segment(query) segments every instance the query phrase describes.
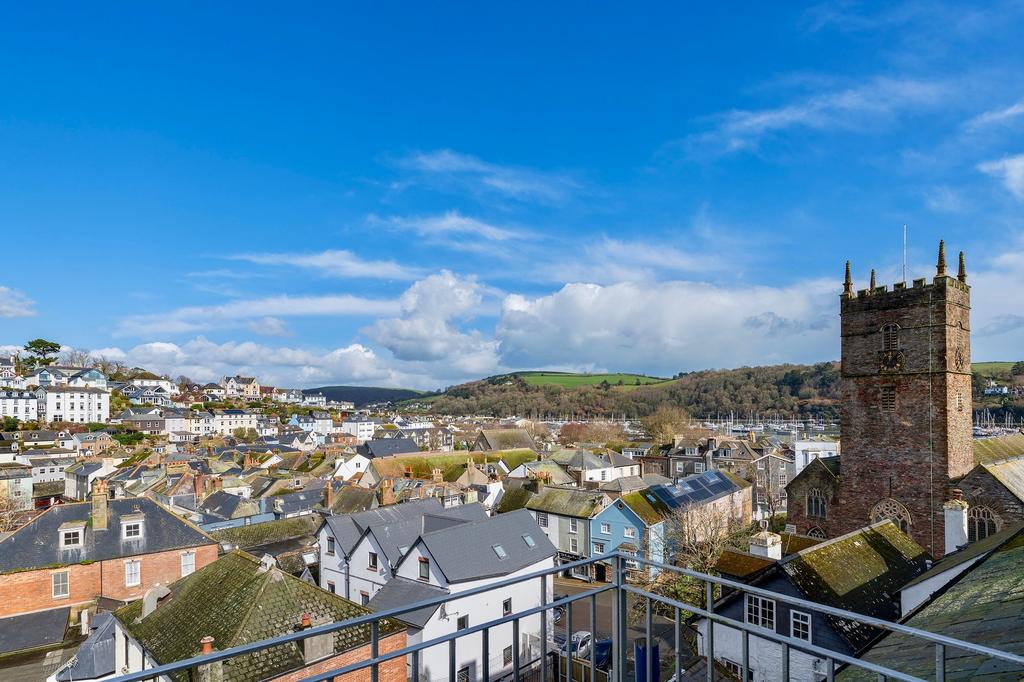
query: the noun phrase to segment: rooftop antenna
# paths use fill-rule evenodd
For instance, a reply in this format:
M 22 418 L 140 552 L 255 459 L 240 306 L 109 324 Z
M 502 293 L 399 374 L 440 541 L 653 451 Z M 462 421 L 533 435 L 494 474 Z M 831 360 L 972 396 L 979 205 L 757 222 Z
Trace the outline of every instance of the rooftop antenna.
M 904 284 L 906 283 L 907 265 L 907 226 L 905 223 L 903 226 L 903 276 L 902 280 Z

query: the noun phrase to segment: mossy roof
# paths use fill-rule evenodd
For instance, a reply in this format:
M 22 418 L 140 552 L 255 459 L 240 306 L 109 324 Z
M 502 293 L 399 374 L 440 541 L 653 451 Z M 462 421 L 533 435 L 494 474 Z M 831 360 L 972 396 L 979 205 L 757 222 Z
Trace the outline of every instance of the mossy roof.
M 732 549 L 727 549 L 722 552 L 715 566 L 715 570 L 720 574 L 742 578 L 746 578 L 770 567 L 776 563 L 773 559 L 762 557 Z
M 317 514 L 311 514 L 285 519 L 247 525 L 214 531 L 210 533 L 219 542 L 227 542 L 240 549 L 247 549 L 301 537 L 314 535 L 320 526 L 322 520 Z
M 526 505 L 526 509 L 564 516 L 588 519 L 601 511 L 609 500 L 607 496 L 599 492 L 570 488 L 563 488 L 545 487 L 541 493 L 533 497 Z
M 644 494 L 645 490 L 640 490 L 623 495 L 620 499 L 648 525 L 653 525 L 658 523 L 671 514 L 671 510 L 661 500 L 656 497 L 650 498 Z
M 370 613 L 368 609 L 296 578 L 277 568 L 264 569 L 255 557 L 236 550 L 169 587 L 171 593 L 147 618 L 141 618 L 142 600 L 138 600 L 116 611 L 114 616 L 160 665 L 199 654 L 201 638 L 214 636 L 214 648 L 221 650 L 294 631 L 304 613 L 309 613 L 314 624 L 346 620 Z M 271 678 L 304 667 L 301 643 L 289 643 L 225 661 L 223 682 L 249 682 Z M 334 635 L 335 652 L 350 650 L 369 641 L 370 625 L 342 629 Z M 405 628 L 396 620 L 384 619 L 379 626 L 383 636 Z M 189 680 L 189 673 L 171 675 L 174 680 Z
M 1019 655 L 1024 655 L 1024 586 L 1022 582 L 1022 567 L 1024 563 L 1024 533 L 1019 529 L 1014 533 L 1009 533 L 1003 545 L 960 577 L 958 581 L 904 622 L 909 626 Z M 917 677 L 930 678 L 934 672 L 935 650 L 933 644 L 902 634 L 891 634 L 869 650 L 862 658 Z M 987 681 L 1024 679 L 1024 666 L 994 659 L 962 650 L 947 648 L 946 680 L 978 680 Z M 849 669 L 838 677 L 843 680 L 877 679 L 875 675 L 865 675 L 863 670 Z
M 981 465 L 1010 492 L 1020 500 L 1024 502 L 1024 456 L 1004 461 Z
M 882 619 L 895 620 L 899 617 L 899 606 L 893 597 L 904 585 L 927 569 L 928 554 L 890 521 L 884 521 L 816 545 L 784 558 L 780 564 L 792 582 L 806 598 L 831 606 Z M 877 629 L 854 622 L 828 617 L 830 624 L 856 652 L 877 635 Z
M 789 554 L 796 553 L 819 544 L 824 540 L 791 533 L 778 533 L 782 539 L 782 549 L 784 554 Z
M 977 439 L 973 441 L 974 464 L 984 464 L 1019 456 L 1024 455 L 1024 434 L 1015 434 L 1011 435 L 991 438 Z
M 526 507 L 528 502 L 533 497 L 532 493 L 524 488 L 513 488 L 505 491 L 500 501 L 497 509 L 498 513 L 505 513 Z
M 431 478 L 433 468 L 440 468 L 445 481 L 454 482 L 465 472 L 467 459 L 471 458 L 476 463 L 505 461 L 510 470 L 524 462 L 538 459 L 537 453 L 532 450 L 519 449 L 498 452 L 494 451 L 482 452 L 441 453 L 429 454 L 420 453 L 383 458 L 373 459 L 371 465 L 379 475 L 386 477 L 402 477 L 406 467 L 411 467 L 413 476 L 417 478 Z

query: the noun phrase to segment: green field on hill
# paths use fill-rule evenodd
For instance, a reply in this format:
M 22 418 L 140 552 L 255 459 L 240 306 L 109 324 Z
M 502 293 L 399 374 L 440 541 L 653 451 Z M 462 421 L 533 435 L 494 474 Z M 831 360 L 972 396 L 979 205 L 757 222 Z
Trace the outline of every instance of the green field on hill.
M 558 372 L 523 372 L 517 374 L 529 385 L 535 386 L 550 385 L 555 385 L 568 388 L 597 385 L 606 382 L 614 386 L 621 382 L 624 386 L 631 386 L 661 383 L 667 381 L 667 379 L 638 374 L 622 373 L 591 374 Z
M 972 363 L 972 371 L 983 376 L 997 376 L 1009 374 L 1012 367 L 1015 363 L 1014 361 L 997 361 L 993 362 L 978 362 Z

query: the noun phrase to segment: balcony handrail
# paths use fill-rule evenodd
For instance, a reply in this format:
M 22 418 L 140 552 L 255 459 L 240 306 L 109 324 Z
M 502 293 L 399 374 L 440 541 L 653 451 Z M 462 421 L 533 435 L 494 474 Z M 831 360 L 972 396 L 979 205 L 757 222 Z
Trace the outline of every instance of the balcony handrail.
M 1014 654 L 904 625 L 857 613 L 796 597 L 789 596 L 729 579 L 697 572 L 691 569 L 683 568 L 639 557 L 629 557 L 644 564 L 681 574 L 698 580 L 728 587 L 744 592 L 773 599 L 848 620 L 852 620 L 879 628 L 908 635 L 934 643 L 965 650 L 1019 664 L 1024 665 L 1024 656 Z M 687 605 L 687 609 L 704 616 L 708 615 L 705 609 Z
M 139 682 L 252 653 L 316 636 L 365 625 L 371 625 L 374 655 L 364 660 L 304 678 L 302 682 L 323 682 L 344 674 L 378 666 L 382 663 L 448 643 L 451 647 L 457 639 L 587 599 L 607 591 L 621 591 L 684 610 L 782 645 L 877 673 L 887 678 L 915 682 L 921 679 L 910 675 L 742 622 L 703 608 L 643 590 L 624 581 L 620 575 L 626 560 L 691 577 L 707 584 L 716 584 L 886 630 L 901 633 L 945 647 L 969 651 L 1024 666 L 1024 657 L 964 641 L 745 584 L 618 551 L 612 552 L 558 565 L 513 578 L 348 619 L 325 624 L 169 663 L 112 678 L 108 682 Z M 390 618 L 400 619 L 402 614 L 493 591 L 600 562 L 614 561 L 617 568 L 615 581 L 596 588 L 548 602 L 545 588 L 540 605 L 386 653 L 375 651 L 379 620 Z M 611 628 L 618 647 L 619 632 L 624 632 L 624 626 L 613 624 Z M 620 612 L 618 616 L 621 621 L 626 616 Z M 545 652 L 547 642 L 541 642 Z

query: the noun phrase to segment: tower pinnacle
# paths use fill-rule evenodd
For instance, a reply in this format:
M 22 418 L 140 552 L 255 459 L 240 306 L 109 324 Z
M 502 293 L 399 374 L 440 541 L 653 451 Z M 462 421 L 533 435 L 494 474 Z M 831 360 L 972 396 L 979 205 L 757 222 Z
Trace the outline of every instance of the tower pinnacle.
M 871 269 L 869 290 L 873 293 L 876 288 L 876 274 L 875 269 Z
M 965 264 L 964 252 L 960 250 L 959 257 L 958 280 L 963 283 L 966 283 L 967 279 Z
M 945 253 L 944 240 L 940 240 L 937 264 L 937 276 L 942 277 L 946 276 L 946 262 Z
M 849 260 L 847 260 L 845 268 L 844 295 L 852 296 L 853 292 L 853 286 L 851 272 L 851 265 Z

